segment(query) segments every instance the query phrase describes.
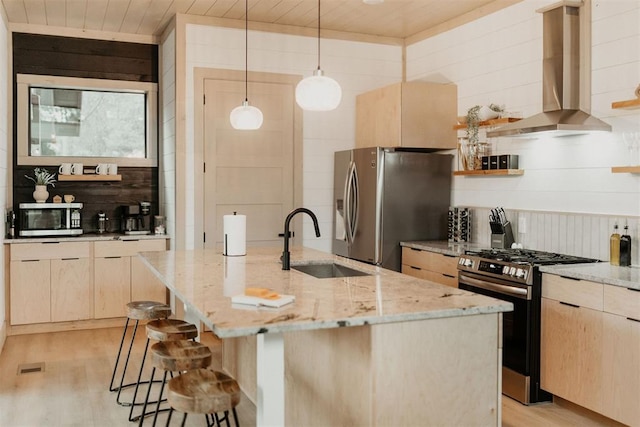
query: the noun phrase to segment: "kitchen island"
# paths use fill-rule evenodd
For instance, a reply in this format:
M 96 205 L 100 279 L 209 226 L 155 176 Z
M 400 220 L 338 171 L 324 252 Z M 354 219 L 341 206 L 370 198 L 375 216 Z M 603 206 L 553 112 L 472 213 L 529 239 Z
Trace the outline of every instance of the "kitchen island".
M 367 273 L 363 276 L 319 279 L 295 270 L 283 271 L 279 260 L 281 248 L 250 248 L 247 257 L 226 257 L 214 250 L 174 251 L 141 254 L 142 259 L 185 306 L 185 318 L 194 315 L 224 341 L 224 365 L 239 382 L 248 396 L 256 399 L 258 425 L 501 425 L 501 313 L 513 309 L 510 303 L 432 283 L 373 266 L 305 248 L 291 250 L 291 265 L 334 262 Z M 246 287 L 265 287 L 282 294 L 295 296 L 295 301 L 278 309 L 231 304 L 231 296 L 243 294 Z

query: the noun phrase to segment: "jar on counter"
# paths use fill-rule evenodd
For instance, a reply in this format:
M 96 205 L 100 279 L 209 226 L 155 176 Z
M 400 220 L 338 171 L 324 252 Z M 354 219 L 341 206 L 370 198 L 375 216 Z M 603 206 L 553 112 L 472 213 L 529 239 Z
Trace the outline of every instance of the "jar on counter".
M 157 215 L 155 216 L 154 217 L 154 234 L 159 235 L 163 235 L 166 233 L 165 218 L 166 217 Z

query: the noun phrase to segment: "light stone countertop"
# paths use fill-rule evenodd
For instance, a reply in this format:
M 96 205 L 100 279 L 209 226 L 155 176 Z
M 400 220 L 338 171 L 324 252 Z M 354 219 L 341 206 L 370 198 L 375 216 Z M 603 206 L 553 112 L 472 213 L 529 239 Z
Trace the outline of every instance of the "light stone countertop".
M 169 239 L 169 235 L 157 235 L 153 234 L 141 235 L 127 235 L 120 233 L 88 233 L 77 236 L 67 236 L 35 237 L 23 237 L 11 239 L 5 238 L 4 244 L 44 243 L 55 242 L 68 242 L 91 241 L 129 240 L 167 239 Z
M 295 270 L 283 271 L 279 259 L 283 248 L 267 247 L 263 248 L 249 248 L 247 256 L 227 257 L 212 249 L 184 251 L 142 252 L 141 258 L 177 297 L 198 314 L 209 328 L 221 338 L 244 336 L 262 333 L 281 332 L 388 323 L 511 311 L 513 307 L 511 303 L 434 283 L 370 265 L 307 248 L 292 248 L 290 264 L 334 262 L 372 274 L 367 276 L 319 279 Z M 231 304 L 231 296 L 243 294 L 246 287 L 266 287 L 279 293 L 295 296 L 295 301 L 278 309 Z
M 439 253 L 446 255 L 455 256 L 463 255 L 468 250 L 488 249 L 486 245 L 480 245 L 476 243 L 464 242 L 433 241 L 410 241 L 408 242 L 401 242 L 400 245 L 406 247 Z
M 640 269 L 638 266 L 624 267 L 616 266 L 603 262 L 596 263 L 548 266 L 541 266 L 539 271 L 571 278 L 584 280 L 616 286 L 640 290 Z

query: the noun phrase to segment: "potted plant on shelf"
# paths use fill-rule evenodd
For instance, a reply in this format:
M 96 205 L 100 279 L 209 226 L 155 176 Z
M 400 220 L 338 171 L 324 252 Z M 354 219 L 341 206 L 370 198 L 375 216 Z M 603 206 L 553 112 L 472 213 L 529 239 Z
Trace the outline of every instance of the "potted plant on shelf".
M 464 158 L 462 163 L 466 170 L 471 170 L 480 168 L 481 159 L 479 153 L 483 151 L 479 149 L 480 142 L 479 139 L 479 128 L 480 122 L 499 117 L 504 111 L 504 107 L 496 104 L 491 103 L 488 107 L 486 106 L 476 105 L 468 109 L 467 114 L 464 119 L 467 125 L 466 132 L 467 147 L 462 149 Z
M 45 203 L 49 196 L 47 189 L 47 185 L 51 184 L 55 188 L 55 174 L 49 173 L 46 169 L 37 167 L 34 170 L 34 177 L 25 175 L 26 178 L 34 182 L 35 186 L 35 190 L 33 193 L 34 200 L 38 203 Z

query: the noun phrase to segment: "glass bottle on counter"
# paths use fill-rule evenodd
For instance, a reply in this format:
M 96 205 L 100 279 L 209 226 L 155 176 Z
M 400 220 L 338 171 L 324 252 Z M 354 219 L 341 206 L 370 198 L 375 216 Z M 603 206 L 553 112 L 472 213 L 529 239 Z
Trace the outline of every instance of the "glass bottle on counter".
M 628 224 L 625 224 L 624 229 L 624 234 L 620 238 L 620 259 L 619 266 L 631 266 L 631 237 L 628 230 Z
M 620 239 L 621 241 L 620 235 L 618 232 L 618 225 L 616 221 L 612 235 L 610 237 L 610 265 L 620 265 Z

